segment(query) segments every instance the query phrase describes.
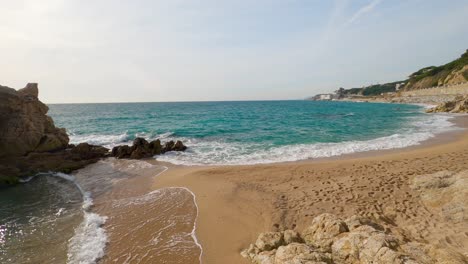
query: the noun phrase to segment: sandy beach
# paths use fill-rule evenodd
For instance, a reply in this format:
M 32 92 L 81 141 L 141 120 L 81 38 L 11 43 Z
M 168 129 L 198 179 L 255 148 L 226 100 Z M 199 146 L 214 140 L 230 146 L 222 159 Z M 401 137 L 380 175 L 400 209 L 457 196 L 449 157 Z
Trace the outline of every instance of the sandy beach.
M 431 244 L 436 247 L 468 256 L 468 226 L 464 212 L 467 206 L 462 202 L 466 197 L 466 189 L 455 186 L 429 197 L 413 186 L 416 178 L 448 170 L 451 174 L 462 173 L 465 180 L 458 184 L 466 183 L 466 175 L 463 171 L 468 170 L 468 132 L 443 134 L 419 146 L 397 150 L 374 152 L 365 154 L 344 156 L 339 158 L 278 164 L 243 166 L 193 167 L 169 165 L 169 169 L 154 179 L 153 188 L 158 189 L 162 187 L 188 187 L 195 195 L 199 210 L 196 235 L 203 247 L 202 263 L 249 263 L 238 254 L 257 238 L 259 232 L 282 230 L 287 228 L 301 230 L 316 216 L 322 213 L 330 213 L 345 217 L 357 214 L 370 217 L 392 226 L 394 233 L 404 240 L 413 240 Z M 462 115 L 455 120 L 458 126 L 466 127 L 467 117 Z M 459 217 L 455 218 L 445 208 L 457 209 Z

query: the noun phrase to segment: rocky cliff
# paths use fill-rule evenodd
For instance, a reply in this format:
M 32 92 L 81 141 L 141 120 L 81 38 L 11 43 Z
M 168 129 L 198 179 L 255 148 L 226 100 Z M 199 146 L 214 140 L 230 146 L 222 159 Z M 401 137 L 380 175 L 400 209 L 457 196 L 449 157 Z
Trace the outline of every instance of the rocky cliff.
M 65 129 L 57 128 L 54 124 L 53 120 L 47 115 L 48 107 L 38 100 L 38 85 L 35 83 L 29 83 L 26 87 L 17 91 L 8 87 L 0 86 L 0 157 L 11 156 L 21 156 L 33 152 L 45 152 L 63 149 L 67 147 L 69 140 Z

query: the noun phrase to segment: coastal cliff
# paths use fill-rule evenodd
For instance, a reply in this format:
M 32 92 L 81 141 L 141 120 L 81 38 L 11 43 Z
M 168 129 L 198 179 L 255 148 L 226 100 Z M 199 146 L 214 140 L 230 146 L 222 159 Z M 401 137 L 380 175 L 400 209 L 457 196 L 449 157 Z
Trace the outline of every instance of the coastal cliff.
M 31 152 L 45 152 L 65 149 L 70 141 L 64 128 L 56 128 L 52 119 L 47 114 L 49 108 L 38 99 L 38 87 L 37 83 L 28 83 L 26 87 L 17 91 L 8 87 L 0 86 L 0 122 L 0 157 L 11 156 L 20 156 L 25 155 Z

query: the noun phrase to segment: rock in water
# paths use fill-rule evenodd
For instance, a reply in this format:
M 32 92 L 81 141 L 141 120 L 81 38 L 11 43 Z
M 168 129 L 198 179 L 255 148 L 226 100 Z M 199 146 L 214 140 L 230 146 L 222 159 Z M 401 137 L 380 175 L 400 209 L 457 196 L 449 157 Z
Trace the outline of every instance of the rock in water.
M 55 127 L 53 120 L 47 115 L 48 107 L 38 100 L 38 87 L 36 83 L 29 83 L 26 87 L 17 91 L 11 88 L 0 86 L 0 157 L 11 156 L 22 156 L 31 152 L 44 152 L 60 150 L 67 147 L 69 140 L 65 130 L 60 128 Z
M 125 145 L 117 146 L 112 149 L 112 156 L 118 158 L 125 158 L 136 159 L 149 158 L 155 155 L 159 155 L 171 151 L 184 151 L 188 148 L 180 141 L 175 142 L 173 141 L 166 142 L 163 147 L 159 139 L 149 142 L 143 138 L 138 138 L 134 139 L 132 146 Z
M 108 149 L 83 143 L 76 146 L 68 144 L 69 140 L 65 129 L 56 127 L 51 117 L 47 116 L 48 107 L 38 100 L 38 84 L 30 83 L 24 88 L 17 91 L 11 88 L 0 86 L 0 184 L 8 184 L 17 183 L 20 177 L 25 177 L 33 175 L 39 172 L 55 171 L 68 173 L 74 170 L 79 169 L 104 157 L 108 156 Z

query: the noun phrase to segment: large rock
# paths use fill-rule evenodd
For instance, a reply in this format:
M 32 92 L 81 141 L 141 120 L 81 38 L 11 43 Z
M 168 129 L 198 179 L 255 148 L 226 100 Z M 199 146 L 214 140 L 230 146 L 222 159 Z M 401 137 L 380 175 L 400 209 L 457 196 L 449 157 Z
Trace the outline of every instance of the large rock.
M 426 112 L 429 113 L 443 112 L 456 113 L 468 113 L 468 95 L 462 96 L 461 95 L 456 97 L 453 101 L 450 101 L 442 103 L 435 107 L 427 110 Z
M 310 226 L 303 231 L 302 237 L 307 244 L 320 249 L 325 252 L 329 252 L 331 249 L 331 245 L 333 242 L 334 238 L 340 234 L 348 231 L 346 224 L 340 219 L 334 215 L 330 214 L 322 214 L 314 218 Z
M 291 244 L 284 246 L 279 247 L 276 251 L 275 256 L 275 263 L 278 264 L 315 263 L 331 263 L 331 257 L 329 253 L 320 252 L 309 246 L 305 244 L 295 243 L 291 243 Z
M 143 138 L 138 138 L 134 139 L 132 146 L 125 145 L 117 146 L 112 149 L 112 156 L 120 159 L 123 158 L 136 159 L 149 158 L 155 155 L 159 155 L 171 151 L 184 151 L 188 148 L 180 141 L 175 142 L 173 141 L 166 142 L 163 147 L 159 139 L 149 142 Z
M 284 244 L 283 234 L 280 232 L 266 232 L 260 234 L 255 244 L 256 247 L 261 251 L 266 251 L 274 249 Z
M 22 156 L 32 152 L 47 152 L 61 150 L 67 147 L 69 140 L 65 130 L 55 127 L 53 120 L 47 115 L 48 107 L 38 100 L 38 85 L 33 83 L 18 91 L 8 87 L 0 86 L 0 157 L 11 156 Z
M 452 251 L 444 250 L 425 244 L 410 241 L 406 238 L 399 240 L 388 228 L 384 230 L 382 226 L 368 218 L 357 216 L 353 216 L 343 221 L 334 215 L 323 214 L 314 218 L 310 227 L 306 228 L 302 234 L 306 242 L 291 242 L 302 236 L 290 230 L 279 232 L 272 232 L 262 233 L 255 244 L 251 244 L 248 249 L 242 251 L 241 255 L 248 259 L 253 263 L 262 264 L 369 264 L 411 264 L 450 263 L 457 264 L 468 263 L 465 255 Z

